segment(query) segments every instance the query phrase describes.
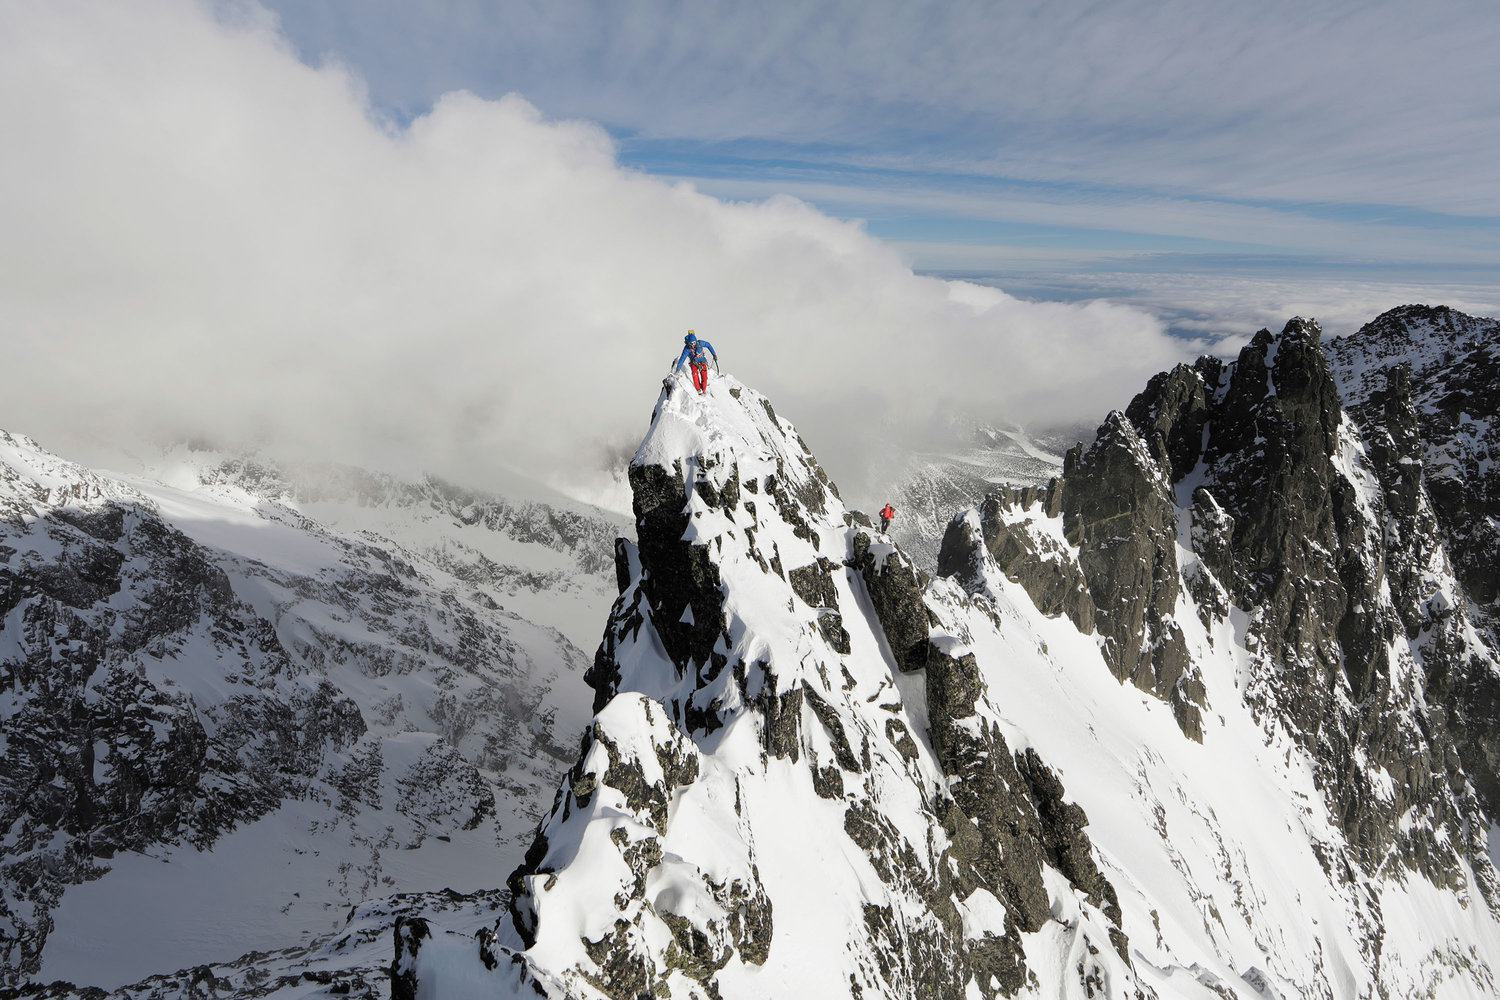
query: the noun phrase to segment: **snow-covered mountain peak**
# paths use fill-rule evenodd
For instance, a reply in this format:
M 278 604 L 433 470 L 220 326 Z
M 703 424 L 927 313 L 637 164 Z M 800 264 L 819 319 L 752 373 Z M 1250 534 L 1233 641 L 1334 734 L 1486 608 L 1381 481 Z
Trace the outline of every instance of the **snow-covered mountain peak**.
M 1395 629 L 1412 592 L 1388 581 L 1385 525 L 1400 514 L 1383 465 L 1341 404 L 1315 323 L 1259 334 L 1231 366 L 1208 361 L 1166 373 L 1066 459 L 1064 475 L 1047 486 L 1008 489 L 952 521 L 935 581 L 842 504 L 795 431 L 755 392 L 725 379 L 705 398 L 669 382 L 631 469 L 638 541 L 616 543 L 619 596 L 589 675 L 597 712 L 576 762 L 511 884 L 511 913 L 489 926 L 409 918 L 398 927 L 395 996 L 704 997 L 818 996 L 1356 997 L 1442 990 L 1477 996 L 1496 981 L 1485 955 L 1500 944 L 1483 824 L 1425 664 L 1455 648 L 1489 663 L 1462 615 L 1444 612 L 1404 639 Z M 1440 560 L 1420 578 L 1445 587 Z
M 452 495 L 435 485 L 376 478 L 379 494 L 329 482 L 314 501 L 265 467 L 229 462 L 173 481 L 99 473 L 59 458 L 24 436 L 0 432 L 0 737 L 6 765 L 0 778 L 0 827 L 8 832 L 0 876 L 0 978 L 9 983 L 33 976 L 114 987 L 150 973 L 234 958 L 248 949 L 287 945 L 337 928 L 351 905 L 490 864 L 509 867 L 587 716 L 586 656 L 557 631 L 517 613 L 515 606 L 575 601 L 597 622 L 613 524 L 576 512 L 528 522 L 531 541 L 521 544 L 514 515 L 492 531 L 486 520 L 524 509 L 496 498 Z M 526 586 L 537 560 L 571 568 L 571 586 L 540 595 Z M 148 921 L 121 919 L 140 908 L 141 885 L 164 904 Z M 594 536 L 593 575 L 581 569 L 589 531 Z
M 131 688 L 158 721 L 206 718 L 208 786 L 243 774 L 273 814 L 316 823 L 318 853 L 387 821 L 410 853 L 381 840 L 361 871 L 396 872 L 395 858 L 438 859 L 463 890 L 360 905 L 334 938 L 136 983 L 132 999 L 194 990 L 301 995 L 289 962 L 313 962 L 327 990 L 369 989 L 372 927 L 396 918 L 393 997 L 754 998 L 773 996 L 1242 1000 L 1491 997 L 1500 938 L 1494 870 L 1485 844 L 1500 786 L 1491 742 L 1500 680 L 1477 548 L 1453 512 L 1482 508 L 1491 481 L 1482 434 L 1497 378 L 1475 324 L 1420 313 L 1420 337 L 1382 316 L 1368 338 L 1326 344 L 1311 320 L 1257 334 L 1232 363 L 1206 359 L 1157 375 L 1045 484 L 1001 487 L 948 521 L 935 580 L 843 500 L 793 426 L 753 389 L 721 376 L 702 397 L 669 379 L 625 477 L 633 493 L 634 537 L 614 540 L 612 581 L 595 579 L 613 526 L 564 505 L 507 502 L 432 480 L 408 483 L 356 470 L 294 470 L 225 457 L 178 481 L 98 476 L 4 438 L 29 456 L 0 466 L 15 498 L 0 553 L 7 677 L 22 678 L 4 737 L 38 759 L 83 758 L 87 732 L 44 730 L 94 697 L 127 706 L 115 676 L 224 678 L 231 660 L 269 686 L 229 710 L 205 693 Z M 61 656 L 79 682 L 58 700 L 36 679 L 60 676 L 52 651 L 92 629 L 186 608 L 220 643 L 206 662 L 170 627 L 146 629 L 147 646 L 113 649 L 107 676 L 86 656 Z M 592 718 L 574 728 L 558 721 L 589 709 L 590 693 L 566 690 L 584 659 L 514 609 L 558 605 L 602 582 L 613 602 L 591 666 Z M 5 870 L 7 915 L 36 947 L 59 881 L 31 882 L 44 825 L 17 807 L 25 781 L 1 788 L 24 842 Z M 272 739 L 273 761 L 235 742 L 236 715 L 298 685 L 326 693 L 308 703 L 299 757 Z M 112 773 L 45 761 L 76 800 L 116 808 Z M 229 859 L 269 826 L 253 814 L 199 838 Z M 168 834 L 142 841 L 188 875 L 221 870 Z M 168 786 L 193 817 L 200 774 L 161 753 Z M 144 716 L 128 710 L 95 726 L 115 753 Z M 81 925 L 73 887 L 57 909 L 64 956 Z M 519 865 L 501 828 L 540 816 Z M 1447 363 L 1413 364 L 1411 344 L 1458 344 Z M 409 770 L 443 747 L 443 769 Z
M 655 616 L 669 655 L 681 670 L 690 660 L 705 664 L 732 656 L 745 663 L 773 657 L 783 671 L 802 660 L 795 648 L 802 630 L 797 609 L 787 607 L 786 593 L 764 594 L 766 576 L 774 574 L 787 590 L 786 573 L 842 562 L 848 557 L 847 517 L 836 491 L 792 425 L 778 417 L 768 399 L 728 378 L 721 378 L 701 397 L 674 381 L 664 388 L 649 430 L 629 469 L 640 548 L 621 542 L 618 549 L 620 579 L 625 580 L 639 561 L 644 585 L 658 609 Z
M 1330 352 L 1347 405 L 1353 408 L 1363 405 L 1371 392 L 1379 388 L 1384 371 L 1405 364 L 1419 380 L 1430 374 L 1436 374 L 1475 350 L 1488 354 L 1500 349 L 1496 342 L 1500 334 L 1500 320 L 1471 316 L 1445 306 L 1405 305 L 1387 311 L 1349 336 L 1341 338 L 1330 345 Z
M 523 865 L 512 877 L 512 916 L 481 936 L 494 960 L 474 950 L 472 937 L 408 922 L 398 935 L 397 993 L 460 996 L 531 989 L 557 997 L 831 995 L 1001 996 L 1056 974 L 1029 966 L 1024 937 L 1049 921 L 1049 897 L 1073 917 L 1079 981 L 1135 981 L 1111 890 L 1091 859 L 1081 813 L 1068 812 L 1061 785 L 1038 756 L 1013 756 L 991 725 L 976 661 L 959 634 L 934 631 L 922 578 L 902 553 L 844 504 L 798 435 L 762 396 L 726 377 L 705 398 L 669 383 L 631 468 L 638 542 L 617 545 L 621 591 L 590 675 L 598 710 L 580 755 Z M 960 591 L 945 589 L 948 604 L 966 605 Z
M 1472 317 L 1446 307 L 1406 306 L 1390 310 L 1355 333 L 1328 345 L 1329 364 L 1351 417 L 1362 427 L 1386 497 L 1389 577 L 1406 633 L 1426 637 L 1421 659 L 1430 683 L 1453 714 L 1452 730 L 1472 780 L 1490 817 L 1500 816 L 1500 755 L 1493 737 L 1500 724 L 1500 526 L 1500 320 Z
M 1405 369 L 1411 405 L 1418 417 L 1413 428 L 1422 441 L 1421 452 L 1407 457 L 1423 462 L 1425 478 L 1459 573 L 1470 596 L 1494 619 L 1500 590 L 1500 484 L 1494 457 L 1500 453 L 1500 320 L 1471 317 L 1446 307 L 1404 306 L 1382 315 L 1355 333 L 1330 344 L 1330 363 L 1347 407 L 1366 419 L 1375 419 L 1369 405 L 1397 369 Z

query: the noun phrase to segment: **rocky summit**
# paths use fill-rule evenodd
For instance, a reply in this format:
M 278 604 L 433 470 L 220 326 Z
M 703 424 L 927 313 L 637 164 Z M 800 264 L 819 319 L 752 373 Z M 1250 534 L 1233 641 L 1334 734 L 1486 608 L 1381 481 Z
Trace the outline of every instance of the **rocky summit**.
M 212 996 L 735 1000 L 774 997 L 1122 1000 L 1381 1000 L 1500 996 L 1500 902 L 1491 843 L 1500 815 L 1500 687 L 1496 616 L 1496 345 L 1500 325 L 1441 308 L 1403 307 L 1334 342 L 1308 319 L 1257 333 L 1232 360 L 1206 358 L 1157 375 L 1044 482 L 996 487 L 927 541 L 937 573 L 847 504 L 796 429 L 764 396 L 726 375 L 701 396 L 669 380 L 627 471 L 635 522 L 627 538 L 598 513 L 340 468 L 304 469 L 223 457 L 196 460 L 189 487 L 78 468 L 13 435 L 0 439 L 0 652 L 4 697 L 6 975 L 38 996 Z M 143 953 L 138 975 L 90 981 L 87 943 Z M 108 924 L 150 878 L 163 888 L 147 931 Z M 182 925 L 218 914 L 243 940 L 190 947 Z M 577 650 L 605 624 L 591 661 Z
M 1478 510 L 1486 483 L 1483 357 L 1471 361 L 1457 402 L 1451 368 L 1425 370 L 1387 343 L 1446 332 L 1463 358 L 1489 348 L 1461 340 L 1479 321 L 1413 322 L 1431 312 L 1402 310 L 1331 348 L 1311 320 L 1256 334 L 1231 363 L 1208 358 L 1157 376 L 1045 485 L 1001 489 L 948 523 L 932 579 L 842 500 L 800 436 L 764 397 L 726 377 L 703 398 L 669 382 L 630 469 L 637 537 L 616 542 L 619 593 L 589 675 L 596 714 L 522 865 L 509 875 L 509 909 L 492 920 L 430 912 L 402 917 L 394 932 L 393 996 L 584 998 L 830 996 L 871 997 L 1483 997 L 1500 990 L 1500 900 L 1487 839 L 1493 823 L 1494 602 L 1461 555 L 1487 528 L 1459 525 L 1458 509 Z M 1464 500 L 1439 499 L 1435 451 Z M 1438 396 L 1454 415 L 1450 424 L 1420 426 Z
M 1043 756 L 1009 736 L 973 645 L 973 605 L 956 586 L 927 579 L 858 512 L 849 510 L 796 431 L 762 396 L 726 377 L 703 400 L 674 384 L 663 391 L 648 434 L 630 466 L 638 539 L 616 547 L 621 590 L 589 677 L 598 713 L 523 865 L 510 876 L 510 914 L 478 935 L 411 918 L 397 932 L 395 995 L 699 996 L 810 995 L 997 997 L 1077 978 L 1147 995 L 1130 953 L 1115 888 L 1096 863 L 1084 814 Z M 1075 971 L 1028 959 L 1028 938 L 1044 932 L 1077 961 Z

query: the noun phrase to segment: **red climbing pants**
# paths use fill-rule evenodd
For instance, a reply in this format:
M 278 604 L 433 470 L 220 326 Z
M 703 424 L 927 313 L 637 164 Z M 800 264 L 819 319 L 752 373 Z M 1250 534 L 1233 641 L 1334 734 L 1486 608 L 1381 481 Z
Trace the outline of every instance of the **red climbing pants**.
M 701 394 L 705 393 L 708 382 L 708 369 L 706 363 L 700 363 L 694 362 L 690 364 L 692 375 L 693 384 L 696 390 Z

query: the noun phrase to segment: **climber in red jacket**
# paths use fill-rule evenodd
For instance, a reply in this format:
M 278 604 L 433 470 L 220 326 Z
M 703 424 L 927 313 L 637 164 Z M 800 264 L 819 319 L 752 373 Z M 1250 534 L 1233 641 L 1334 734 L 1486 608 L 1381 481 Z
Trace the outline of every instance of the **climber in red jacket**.
M 882 533 L 887 532 L 896 512 L 894 508 L 888 503 L 878 512 L 881 519 L 881 529 Z

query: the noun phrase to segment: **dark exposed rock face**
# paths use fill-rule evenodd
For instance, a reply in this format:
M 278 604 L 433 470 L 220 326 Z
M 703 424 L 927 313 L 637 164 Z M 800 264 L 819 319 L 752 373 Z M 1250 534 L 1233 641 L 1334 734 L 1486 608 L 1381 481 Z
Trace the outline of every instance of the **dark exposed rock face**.
M 1430 613 L 1424 606 L 1424 576 L 1429 572 L 1442 544 L 1436 518 L 1425 490 L 1419 420 L 1413 400 L 1410 368 L 1402 364 L 1389 370 L 1384 386 L 1372 393 L 1367 404 L 1355 413 L 1367 443 L 1370 460 L 1380 482 L 1385 508 L 1388 535 L 1386 569 L 1396 611 L 1408 636 L 1414 638 L 1430 621 Z
M 1015 756 L 1019 774 L 1024 778 L 1030 795 L 1036 806 L 1040 823 L 1039 838 L 1049 863 L 1064 875 L 1115 922 L 1119 923 L 1120 911 L 1115 889 L 1097 868 L 1090 841 L 1084 830 L 1089 821 L 1081 807 L 1065 800 L 1065 790 L 1061 782 L 1032 748 Z M 1123 957 L 1128 959 L 1123 934 L 1115 942 Z
M 1205 458 L 1210 470 L 1204 487 L 1233 523 L 1230 545 L 1231 577 L 1239 584 L 1230 591 L 1240 606 L 1268 605 L 1266 640 L 1272 660 L 1289 665 L 1316 689 L 1329 690 L 1340 659 L 1357 698 L 1370 687 L 1375 666 L 1371 645 L 1359 640 L 1362 635 L 1378 639 L 1383 624 L 1363 619 L 1359 608 L 1374 606 L 1371 577 L 1384 572 L 1379 549 L 1372 550 L 1348 479 L 1336 474 L 1341 414 L 1338 395 L 1319 344 L 1320 333 L 1314 324 L 1293 320 L 1278 339 L 1263 331 L 1255 337 L 1234 365 L 1213 423 Z M 1300 702 L 1300 728 L 1314 730 L 1324 705 Z M 1356 562 L 1367 555 L 1377 560 L 1367 575 Z M 1340 629 L 1356 644 L 1336 650 Z M 1353 595 L 1345 582 L 1360 588 Z
M 1032 749 L 1013 756 L 997 726 L 984 720 L 978 710 L 986 688 L 973 654 L 951 655 L 936 647 L 929 652 L 925 677 L 931 743 L 948 781 L 954 802 L 944 824 L 953 841 L 948 857 L 959 897 L 964 898 L 983 888 L 1005 904 L 1008 916 L 1007 935 L 970 948 L 969 961 L 974 967 L 991 969 L 1006 996 L 1015 993 L 1025 983 L 1019 933 L 1041 930 L 1049 917 L 1049 901 L 1041 875 L 1044 863 L 1060 871 L 1110 921 L 1109 942 L 1126 965 L 1130 963 L 1128 940 L 1119 927 L 1121 914 L 1114 889 L 1095 864 L 1082 808 L 1066 801 L 1062 783 Z
M 978 665 L 971 654 L 955 658 L 933 649 L 926 675 L 931 736 L 934 750 L 947 775 L 957 808 L 979 833 L 979 850 L 960 852 L 966 874 L 978 885 L 989 889 L 1015 913 L 1017 928 L 1026 931 L 1037 931 L 1046 919 L 1048 899 L 1042 886 L 1040 865 L 1045 855 L 1040 843 L 1041 824 L 1035 808 L 1002 735 L 994 726 L 981 726 L 978 733 L 971 724 L 984 689 Z
M 1152 378 L 1143 392 L 1134 398 L 1124 414 L 1137 430 L 1161 470 L 1175 483 L 1191 473 L 1201 457 L 1204 429 L 1210 415 L 1211 387 L 1218 384 L 1219 367 L 1213 359 L 1204 358 L 1195 366 L 1179 365 L 1169 372 L 1160 373 Z
M 1230 366 L 1208 359 L 1161 374 L 1126 409 L 1105 421 L 1091 447 L 1070 451 L 1062 478 L 1041 491 L 997 493 L 978 514 L 955 517 L 945 540 L 939 568 L 972 591 L 982 588 L 986 555 L 1047 614 L 1065 614 L 1085 632 L 1096 627 L 1115 675 L 1171 702 L 1185 734 L 1202 740 L 1203 685 L 1194 671 L 1175 612 L 1185 592 L 1209 630 L 1236 606 L 1248 613 L 1247 645 L 1257 665 L 1245 695 L 1267 718 L 1279 721 L 1316 761 L 1316 776 L 1364 871 L 1375 871 L 1395 860 L 1444 885 L 1455 884 L 1459 859 L 1479 851 L 1465 767 L 1492 816 L 1500 790 L 1492 738 L 1500 692 L 1492 655 L 1465 638 L 1467 617 L 1444 587 L 1447 534 L 1429 468 L 1434 451 L 1452 455 L 1458 419 L 1433 431 L 1428 414 L 1442 406 L 1413 381 L 1410 367 L 1392 367 L 1375 383 L 1366 371 L 1371 357 L 1405 357 L 1387 318 L 1337 347 L 1332 368 L 1316 323 L 1293 319 L 1279 335 L 1260 331 Z M 1451 406 L 1484 413 L 1496 375 L 1473 324 L 1426 314 L 1420 320 L 1456 339 L 1459 386 L 1434 374 Z M 1059 510 L 1073 559 L 1037 527 Z M 1422 664 L 1425 693 L 1392 672 L 1397 662 Z M 1359 386 L 1346 421 L 1335 371 Z M 1485 502 L 1479 485 L 1460 504 L 1469 517 Z M 1374 773 L 1395 778 L 1395 794 L 1381 794 Z M 1425 814 L 1421 824 L 1402 824 L 1398 817 L 1414 807 Z M 1484 595 L 1486 568 L 1470 567 L 1469 576 Z M 1414 656 L 1390 649 L 1404 636 Z M 1472 531 L 1452 546 L 1459 551 L 1477 536 Z M 1361 350 L 1356 342 L 1372 335 L 1377 346 Z M 1178 566 L 1179 544 L 1193 557 Z
M 1201 434 L 1203 474 L 1190 499 L 1194 551 L 1233 604 L 1252 611 L 1249 640 L 1261 666 L 1246 694 L 1280 719 L 1317 761 L 1317 775 L 1362 865 L 1373 871 L 1394 855 L 1440 884 L 1452 884 L 1455 857 L 1437 830 L 1464 828 L 1462 786 L 1447 728 L 1428 731 L 1413 722 L 1412 693 L 1393 685 L 1389 645 L 1403 628 L 1395 608 L 1381 596 L 1388 579 L 1387 552 L 1396 551 L 1397 574 L 1392 593 L 1401 592 L 1401 564 L 1422 557 L 1409 545 L 1398 545 L 1385 528 L 1393 509 L 1415 503 L 1409 473 L 1379 440 L 1368 463 L 1360 429 L 1344 421 L 1341 400 L 1315 323 L 1293 319 L 1278 337 L 1261 330 L 1214 384 L 1205 384 L 1206 417 L 1196 395 L 1163 382 L 1161 399 L 1131 404 L 1137 415 L 1160 414 L 1177 404 L 1186 433 L 1164 447 L 1178 473 L 1198 465 L 1184 441 Z M 1358 753 L 1397 777 L 1398 792 L 1389 800 L 1376 793 L 1364 772 L 1347 764 Z M 1412 834 L 1396 821 L 1410 805 L 1420 802 L 1435 810 L 1430 829 Z M 1386 398 L 1396 434 L 1374 432 L 1392 442 L 1410 435 L 1399 398 Z M 1204 362 L 1197 371 L 1210 376 L 1215 367 Z
M 1363 429 L 1384 501 L 1388 580 L 1402 630 L 1421 653 L 1430 704 L 1445 712 L 1464 766 L 1491 821 L 1500 816 L 1500 753 L 1492 734 L 1500 730 L 1500 675 L 1493 666 L 1500 639 L 1496 607 L 1500 587 L 1500 481 L 1493 464 L 1500 442 L 1500 321 L 1470 317 L 1445 307 L 1404 306 L 1385 313 L 1353 335 L 1329 345 L 1330 366 L 1351 414 Z M 1470 625 L 1485 637 L 1489 650 L 1474 649 L 1463 636 Z M 1463 586 L 1460 595 L 1444 584 L 1450 568 Z
M 970 591 L 979 588 L 983 562 L 979 555 L 984 549 L 1007 576 L 1021 584 L 1044 615 L 1065 614 L 1083 632 L 1092 632 L 1096 624 L 1096 606 L 1079 564 L 1066 555 L 1066 547 L 1053 537 L 1028 530 L 1027 525 L 1006 519 L 1003 512 L 1008 509 L 1026 510 L 1040 502 L 1044 516 L 1057 517 L 1062 513 L 1063 480 L 1053 479 L 1045 489 L 1025 488 L 988 496 L 981 508 L 977 526 L 964 514 L 957 515 L 947 527 L 939 555 L 938 574 L 958 578 Z
M 1192 669 L 1181 629 L 1173 619 L 1180 587 L 1175 548 L 1177 518 L 1170 483 L 1129 420 L 1115 412 L 1101 428 L 1090 450 L 1070 453 L 1063 480 L 1063 525 L 1069 541 L 1079 549 L 1079 563 L 1098 614 L 1098 629 L 1106 638 L 1105 656 L 1117 677 L 1170 702 L 1185 733 L 1201 741 L 1202 682 Z M 1182 452 L 1169 427 L 1156 433 L 1167 449 Z M 1165 390 L 1180 387 L 1175 381 L 1158 386 Z
M 823 557 L 815 563 L 787 572 L 787 579 L 793 590 L 805 603 L 819 612 L 818 629 L 825 639 L 838 653 L 850 654 L 850 638 L 838 608 L 837 591 L 833 583 L 834 563 Z
M 1231 526 L 1227 564 L 1231 596 L 1241 607 L 1261 606 L 1266 656 L 1293 672 L 1292 684 L 1316 696 L 1284 698 L 1298 731 L 1315 734 L 1326 713 L 1342 652 L 1337 647 L 1339 623 L 1353 604 L 1342 584 L 1334 554 L 1346 553 L 1338 529 L 1357 529 L 1348 509 L 1353 497 L 1335 498 L 1335 491 L 1349 488 L 1334 470 L 1340 412 L 1336 389 L 1323 361 L 1316 328 L 1294 320 L 1279 339 L 1262 330 L 1242 352 L 1223 389 L 1223 400 L 1212 426 L 1206 457 L 1210 470 L 1203 490 L 1220 507 Z M 1350 684 L 1367 684 L 1369 664 L 1356 655 L 1348 662 Z
M 404 918 L 397 918 L 394 929 L 395 948 L 390 973 L 392 1000 L 417 1000 L 417 983 L 414 968 L 423 943 L 431 936 L 427 922 L 420 917 Z
M 524 863 L 509 879 L 515 961 L 526 963 L 546 931 L 552 897 L 592 891 L 617 918 L 605 933 L 581 942 L 588 960 L 569 971 L 612 999 L 677 993 L 688 985 L 716 997 L 731 966 L 765 963 L 775 956 L 777 923 L 755 860 L 770 780 L 781 797 L 806 783 L 819 807 L 839 807 L 842 829 L 818 835 L 843 839 L 880 882 L 863 904 L 864 936 L 855 946 L 854 992 L 959 1000 L 976 989 L 986 998 L 1014 995 L 1033 983 L 1020 937 L 1052 921 L 1044 864 L 1072 879 L 1099 923 L 1092 933 L 1133 976 L 1112 888 L 1095 865 L 1082 811 L 1066 801 L 1059 781 L 1034 752 L 1017 758 L 1002 736 L 977 659 L 934 639 L 927 580 L 899 548 L 877 540 L 836 506 L 837 492 L 771 409 L 734 393 L 758 431 L 731 451 L 708 450 L 674 461 L 648 438 L 631 470 L 639 541 L 617 545 L 618 597 L 589 678 L 595 689 L 596 719 Z M 739 831 L 713 851 L 746 851 L 726 882 L 691 867 L 675 828 L 689 798 L 721 828 Z M 918 675 L 926 694 L 926 733 L 891 700 L 892 671 Z M 895 823 L 887 797 L 907 797 L 915 781 L 926 837 L 911 838 L 912 818 Z M 760 764 L 710 759 L 722 742 L 748 732 Z M 678 894 L 653 897 L 647 886 L 688 878 L 702 902 L 674 911 Z M 584 849 L 618 853 L 601 867 L 569 870 Z M 600 823 L 610 824 L 609 848 L 580 846 Z M 682 406 L 667 389 L 656 420 L 674 421 Z M 621 872 L 619 884 L 590 882 L 589 870 Z M 744 413 L 717 411 L 716 423 L 742 428 Z M 849 629 L 861 629 L 862 660 L 851 659 Z M 693 433 L 652 426 L 674 442 Z M 709 533 L 694 528 L 711 515 Z
M 669 471 L 653 464 L 630 467 L 641 564 L 644 571 L 642 586 L 647 595 L 656 626 L 679 668 L 694 660 L 704 661 L 723 631 L 724 621 L 718 571 L 703 546 L 693 546 L 682 539 L 689 522 L 684 507 L 686 491 L 680 468 Z M 721 497 L 694 484 L 712 507 Z
M 618 607 L 586 678 L 595 691 L 594 710 L 600 710 L 618 690 L 619 676 L 614 660 L 618 641 L 639 631 L 641 616 L 647 614 L 679 672 L 696 671 L 698 676 L 718 676 L 728 661 L 714 649 L 726 630 L 720 572 L 705 546 L 690 544 L 684 537 L 689 526 L 688 487 L 679 464 L 670 470 L 652 463 L 629 468 L 639 541 L 617 540 L 616 572 L 623 602 L 629 589 L 628 607 Z M 705 468 L 698 471 L 693 490 L 711 510 L 731 510 L 740 500 L 737 472 L 727 478 L 734 488 L 714 488 Z M 716 718 L 707 715 L 698 720 L 711 727 L 718 726 Z M 629 590 L 635 571 L 639 570 L 639 588 Z
M 924 581 L 909 559 L 897 549 L 892 548 L 880 559 L 873 550 L 870 535 L 856 531 L 853 541 L 853 563 L 860 573 L 892 653 L 903 670 L 916 670 L 924 666 L 928 647 L 929 624 L 923 598 Z

